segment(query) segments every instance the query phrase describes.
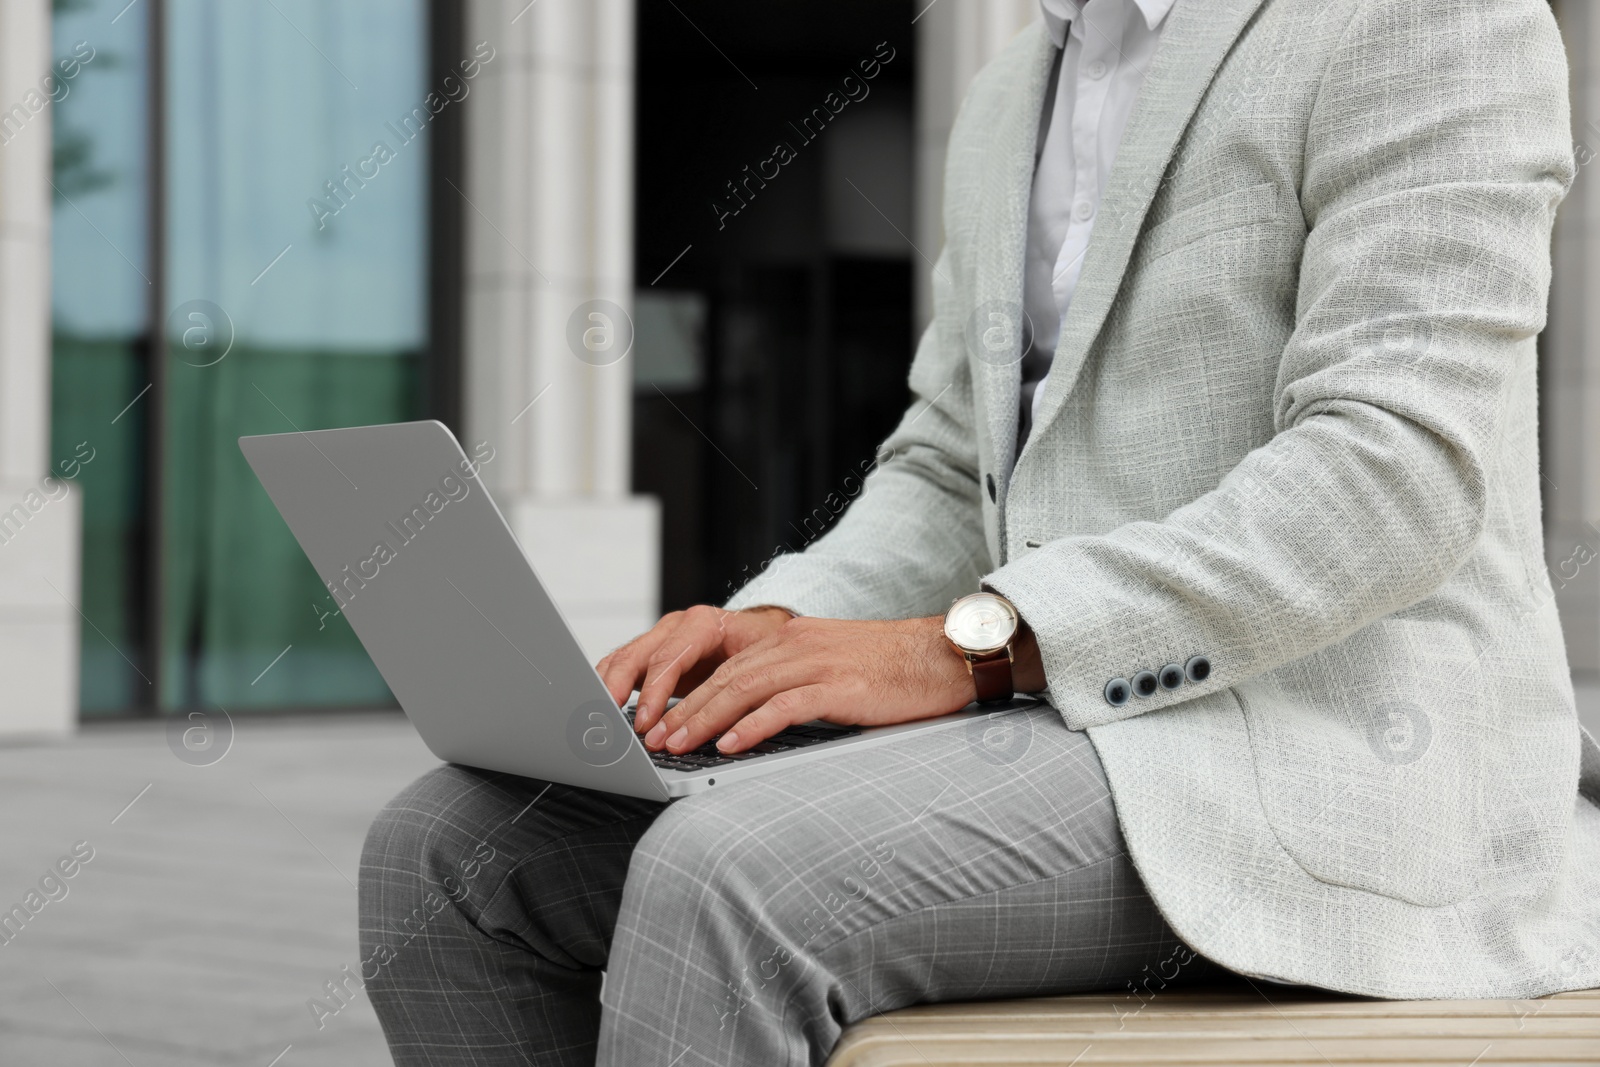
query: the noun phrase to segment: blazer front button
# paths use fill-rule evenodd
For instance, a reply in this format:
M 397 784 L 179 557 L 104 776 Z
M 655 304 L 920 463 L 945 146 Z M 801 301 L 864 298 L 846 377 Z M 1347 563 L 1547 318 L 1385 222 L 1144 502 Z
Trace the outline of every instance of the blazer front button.
M 1149 697 L 1157 691 L 1158 681 L 1156 674 L 1149 670 L 1141 670 L 1132 677 L 1132 686 L 1135 694 L 1141 697 Z
M 1129 701 L 1131 694 L 1131 686 L 1126 678 L 1117 677 L 1110 680 L 1105 686 L 1104 695 L 1107 703 L 1115 707 L 1123 706 Z
M 997 491 L 995 479 L 992 473 L 988 473 L 985 477 L 986 486 L 988 495 L 992 503 L 997 502 Z
M 1197 683 L 1205 681 L 1211 672 L 1211 665 L 1209 659 L 1203 655 L 1198 655 L 1189 659 L 1184 666 L 1184 672 L 1189 680 Z

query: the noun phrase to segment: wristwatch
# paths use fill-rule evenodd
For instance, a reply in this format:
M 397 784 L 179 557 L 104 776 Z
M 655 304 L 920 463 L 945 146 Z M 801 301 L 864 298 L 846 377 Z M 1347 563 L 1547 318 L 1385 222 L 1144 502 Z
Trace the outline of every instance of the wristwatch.
M 1013 644 L 1021 623 L 1017 610 L 1009 600 L 995 593 L 984 591 L 957 598 L 945 614 L 944 635 L 958 653 L 964 657 L 975 684 L 978 703 L 1002 702 L 1013 698 L 1014 687 L 1012 664 Z

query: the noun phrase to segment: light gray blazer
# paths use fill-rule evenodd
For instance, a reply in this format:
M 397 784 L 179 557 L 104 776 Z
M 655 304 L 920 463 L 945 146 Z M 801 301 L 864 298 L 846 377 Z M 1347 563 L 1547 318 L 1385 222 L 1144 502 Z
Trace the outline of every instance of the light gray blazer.
M 1243 973 L 1385 997 L 1519 997 L 1600 985 L 1600 751 L 1580 731 L 1541 539 L 1535 340 L 1545 320 L 1553 213 L 1574 176 L 1562 41 L 1542 0 L 1183 0 L 1175 7 L 1118 154 L 1032 436 L 1017 456 L 1020 337 L 1006 323 L 1018 313 L 1035 138 L 1053 51 L 1042 25 L 1029 28 L 974 80 L 949 142 L 944 248 L 934 271 L 935 314 L 910 371 L 914 402 L 885 448 L 892 452 L 833 530 L 804 553 L 780 557 L 729 604 L 777 603 L 810 615 L 852 618 L 927 616 L 983 583 L 1011 597 L 1039 637 L 1052 702 L 1071 729 L 1087 729 L 1103 761 L 1133 858 L 1167 921 L 1197 951 Z M 1104 695 L 1109 680 L 1207 656 L 1210 676 L 1114 706 Z

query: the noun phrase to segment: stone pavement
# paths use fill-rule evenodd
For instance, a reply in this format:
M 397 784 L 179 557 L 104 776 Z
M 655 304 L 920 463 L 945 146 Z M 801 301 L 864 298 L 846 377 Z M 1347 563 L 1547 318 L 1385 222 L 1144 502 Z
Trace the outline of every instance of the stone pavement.
M 51 900 L 0 951 L 0 1060 L 7 1064 L 132 1067 L 376 1067 L 390 1062 L 372 1009 L 359 993 L 319 1028 L 307 1000 L 327 997 L 323 984 L 358 964 L 354 884 L 365 827 L 383 802 L 435 761 L 399 713 L 269 718 L 235 717 L 232 749 L 210 766 L 190 765 L 174 755 L 159 724 L 88 726 L 71 742 L 0 748 L 0 910 L 19 903 L 78 841 L 86 841 L 94 856 L 69 878 L 50 881 Z

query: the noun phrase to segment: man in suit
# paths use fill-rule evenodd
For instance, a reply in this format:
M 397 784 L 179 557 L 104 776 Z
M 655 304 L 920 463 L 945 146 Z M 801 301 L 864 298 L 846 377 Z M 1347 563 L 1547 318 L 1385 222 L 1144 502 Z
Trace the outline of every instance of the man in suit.
M 430 773 L 396 799 L 373 826 L 362 871 L 363 938 L 371 948 L 430 892 L 425 936 L 381 964 L 368 986 L 399 1063 L 820 1064 L 848 1022 L 907 1003 L 1165 983 L 1215 971 L 1388 997 L 1527 996 L 1600 984 L 1600 751 L 1580 732 L 1541 545 L 1534 364 L 1549 284 L 1551 220 L 1573 176 L 1562 43 L 1540 0 L 1042 0 L 1043 16 L 975 79 L 951 136 L 934 314 L 910 371 L 914 398 L 865 493 L 808 552 L 780 559 L 725 606 L 674 613 L 599 665 L 619 702 L 637 687 L 646 744 L 680 753 L 713 738 L 733 752 L 809 718 L 877 725 L 934 716 L 1009 690 L 1045 693 L 1049 705 L 967 732 L 946 729 L 663 806 L 451 766 Z M 474 881 L 446 901 L 433 890 L 470 858 Z

